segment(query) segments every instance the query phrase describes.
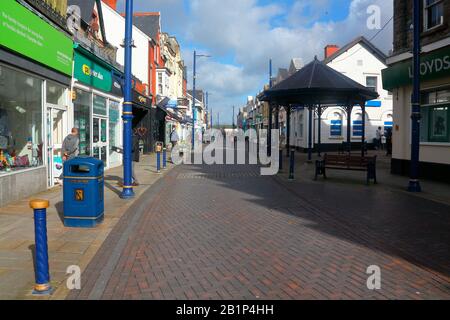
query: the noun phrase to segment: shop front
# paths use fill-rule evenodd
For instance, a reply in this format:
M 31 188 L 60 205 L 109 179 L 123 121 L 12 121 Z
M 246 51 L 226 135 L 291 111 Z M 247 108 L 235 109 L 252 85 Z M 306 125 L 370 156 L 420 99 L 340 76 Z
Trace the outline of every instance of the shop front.
M 450 45 L 421 55 L 421 109 L 420 132 L 420 171 L 421 177 L 446 182 L 450 182 Z M 410 59 L 392 64 L 388 69 L 383 70 L 383 84 L 384 88 L 393 92 L 393 118 L 391 122 L 387 121 L 393 128 L 393 143 L 392 172 L 396 174 L 408 175 L 409 171 L 411 147 L 411 105 L 412 83 L 412 64 Z
M 31 11 L 15 1 L 5 0 L 0 8 L 0 16 L 2 20 L 0 27 L 0 206 L 41 191 L 52 186 L 61 173 L 61 147 L 64 137 L 69 131 L 68 115 L 69 93 L 72 72 L 73 46 L 72 40 L 63 32 L 57 29 Z
M 152 151 L 152 147 L 153 141 L 151 133 L 152 131 L 152 98 L 147 96 L 142 92 L 140 92 L 135 89 L 132 90 L 133 106 L 133 122 L 132 126 L 133 130 L 138 134 L 140 142 L 140 148 L 142 153 L 148 153 Z
M 120 166 L 122 162 L 122 158 L 120 151 L 122 148 L 122 139 L 121 120 L 120 116 L 123 99 L 120 78 L 120 71 L 111 66 L 79 45 L 75 45 L 74 60 L 74 88 L 72 94 L 74 127 L 78 128 L 80 141 L 79 148 L 80 155 L 85 156 L 91 156 L 103 161 L 106 168 Z

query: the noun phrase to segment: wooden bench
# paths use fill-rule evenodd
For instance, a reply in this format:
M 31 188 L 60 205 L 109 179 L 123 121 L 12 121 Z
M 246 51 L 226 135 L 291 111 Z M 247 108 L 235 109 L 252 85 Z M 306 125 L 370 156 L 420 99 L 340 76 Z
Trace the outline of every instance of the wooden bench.
M 315 181 L 319 175 L 323 175 L 325 179 L 327 178 L 326 173 L 326 169 L 346 170 L 357 171 L 367 171 L 367 184 L 369 184 L 372 179 L 376 185 L 377 181 L 376 174 L 376 156 L 371 157 L 367 156 L 353 155 L 333 155 L 325 154 L 322 160 L 316 160 Z

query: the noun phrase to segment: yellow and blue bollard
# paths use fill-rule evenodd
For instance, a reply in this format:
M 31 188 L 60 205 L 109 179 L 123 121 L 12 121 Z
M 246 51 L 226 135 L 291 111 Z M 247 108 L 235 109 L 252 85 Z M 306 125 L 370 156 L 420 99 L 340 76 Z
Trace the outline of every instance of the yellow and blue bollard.
M 157 158 L 156 156 L 157 173 L 161 173 L 161 160 L 162 144 L 159 142 L 157 142 L 155 148 L 156 154 Z
M 49 200 L 30 200 L 30 206 L 34 211 L 35 242 L 35 264 L 36 268 L 35 273 L 35 281 L 36 283 L 34 287 L 33 294 L 42 295 L 46 295 L 51 294 L 52 290 L 50 283 L 47 236 L 47 221 L 46 223 L 47 209 L 49 206 Z
M 167 167 L 167 149 L 165 148 L 163 148 L 163 169 L 164 171 Z
M 293 149 L 291 149 L 290 156 L 290 161 L 289 176 L 289 180 L 294 180 L 294 168 L 295 154 L 295 150 Z

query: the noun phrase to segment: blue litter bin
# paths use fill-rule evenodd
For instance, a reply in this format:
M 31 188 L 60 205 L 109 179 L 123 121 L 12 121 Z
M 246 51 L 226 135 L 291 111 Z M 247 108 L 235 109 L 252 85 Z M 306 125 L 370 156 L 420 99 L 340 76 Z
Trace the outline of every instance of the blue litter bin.
M 104 166 L 103 161 L 89 157 L 78 157 L 64 162 L 63 175 L 64 176 L 63 193 L 64 225 L 67 227 L 74 227 L 87 228 L 94 227 L 103 221 L 104 215 Z

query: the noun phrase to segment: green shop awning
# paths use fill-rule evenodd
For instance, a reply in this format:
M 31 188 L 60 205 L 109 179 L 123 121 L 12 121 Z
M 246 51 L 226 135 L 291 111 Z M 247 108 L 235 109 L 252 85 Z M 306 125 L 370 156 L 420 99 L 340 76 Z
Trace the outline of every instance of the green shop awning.
M 104 61 L 81 46 L 75 43 L 74 60 L 74 76 L 79 82 L 108 93 L 110 93 L 121 96 L 121 82 L 120 80 L 123 76 L 122 72 L 113 66 Z
M 425 54 L 421 54 L 421 64 L 420 69 L 421 77 L 421 81 L 424 81 L 436 79 L 450 75 L 450 46 Z M 390 90 L 403 86 L 412 85 L 413 74 L 412 65 L 412 59 L 408 59 L 407 61 L 400 62 L 393 65 L 386 69 L 382 70 L 383 86 L 384 90 Z

